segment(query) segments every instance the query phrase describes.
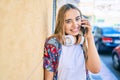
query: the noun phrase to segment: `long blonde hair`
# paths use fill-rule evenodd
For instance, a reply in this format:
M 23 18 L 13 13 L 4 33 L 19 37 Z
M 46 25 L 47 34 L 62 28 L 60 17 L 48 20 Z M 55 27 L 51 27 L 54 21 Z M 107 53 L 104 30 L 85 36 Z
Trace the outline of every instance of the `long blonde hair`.
M 63 27 L 64 23 L 64 17 L 66 12 L 71 9 L 75 9 L 75 10 L 79 11 L 80 15 L 81 18 L 82 16 L 82 14 L 80 10 L 75 6 L 71 4 L 66 4 L 64 5 L 59 9 L 57 17 L 55 29 L 54 36 L 57 37 L 57 38 L 60 42 L 61 43 L 63 44 L 64 40 L 63 39 L 63 35 L 65 35 L 65 32 Z M 86 42 L 86 38 L 84 41 L 83 48 L 85 53 L 87 52 Z M 81 40 L 79 39 L 80 37 L 80 36 L 76 36 L 78 37 L 78 40 Z M 84 55 L 86 56 L 86 60 L 87 58 L 87 54 Z M 77 41 L 77 43 L 80 42 L 80 41 Z

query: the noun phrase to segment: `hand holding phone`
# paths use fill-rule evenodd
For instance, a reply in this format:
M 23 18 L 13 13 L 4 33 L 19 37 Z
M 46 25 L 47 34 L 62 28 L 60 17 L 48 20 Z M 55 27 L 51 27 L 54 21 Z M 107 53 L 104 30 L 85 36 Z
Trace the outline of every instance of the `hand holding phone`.
M 87 21 L 83 15 L 82 17 L 80 29 L 82 31 L 83 35 L 87 33 L 88 32 L 88 28 L 85 26 L 88 22 L 88 19 Z
M 82 24 L 80 30 L 82 31 L 83 35 L 87 33 L 88 31 L 87 27 L 86 27 L 83 25 Z

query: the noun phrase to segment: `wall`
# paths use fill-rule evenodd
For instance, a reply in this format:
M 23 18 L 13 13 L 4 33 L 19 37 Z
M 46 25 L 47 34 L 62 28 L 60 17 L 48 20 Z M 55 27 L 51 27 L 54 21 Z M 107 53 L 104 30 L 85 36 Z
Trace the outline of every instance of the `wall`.
M 43 76 L 42 71 L 42 62 L 43 48 L 44 42 L 46 37 L 51 34 L 52 14 L 52 0 L 0 0 L 0 80 L 42 80 Z

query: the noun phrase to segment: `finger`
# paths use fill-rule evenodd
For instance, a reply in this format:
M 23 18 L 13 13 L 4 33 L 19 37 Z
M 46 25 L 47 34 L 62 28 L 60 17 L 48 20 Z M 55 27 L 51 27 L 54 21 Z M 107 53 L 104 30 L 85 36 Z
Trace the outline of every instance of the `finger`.
M 82 19 L 81 24 L 86 25 L 90 25 L 90 24 L 88 20 L 83 20 Z
M 91 26 L 89 25 L 82 25 L 82 27 L 86 28 L 90 28 L 91 30 Z
M 87 19 L 83 19 L 80 21 L 84 22 L 89 21 Z

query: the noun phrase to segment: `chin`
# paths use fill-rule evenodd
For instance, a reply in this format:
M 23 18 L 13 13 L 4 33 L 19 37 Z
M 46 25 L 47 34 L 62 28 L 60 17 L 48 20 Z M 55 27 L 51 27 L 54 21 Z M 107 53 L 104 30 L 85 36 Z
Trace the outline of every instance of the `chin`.
M 75 34 L 71 34 L 71 35 L 76 36 L 80 33 L 73 33 Z
M 67 35 L 71 35 L 76 36 L 80 33 L 78 32 L 68 32 L 70 33 L 64 33 Z

